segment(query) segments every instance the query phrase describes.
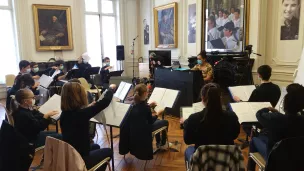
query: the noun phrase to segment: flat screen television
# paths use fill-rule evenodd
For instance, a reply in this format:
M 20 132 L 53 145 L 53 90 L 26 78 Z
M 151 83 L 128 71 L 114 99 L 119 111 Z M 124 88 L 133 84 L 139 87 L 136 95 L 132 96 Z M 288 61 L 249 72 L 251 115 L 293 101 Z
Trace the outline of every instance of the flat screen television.
M 171 50 L 149 50 L 149 59 L 151 59 L 151 57 L 154 59 L 161 61 L 163 67 L 164 66 L 171 66 Z

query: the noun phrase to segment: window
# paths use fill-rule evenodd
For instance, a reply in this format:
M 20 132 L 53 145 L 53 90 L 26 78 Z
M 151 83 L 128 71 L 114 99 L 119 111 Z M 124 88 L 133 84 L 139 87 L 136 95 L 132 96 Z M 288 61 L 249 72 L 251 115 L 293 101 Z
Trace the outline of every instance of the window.
M 17 74 L 18 72 L 18 63 L 19 59 L 18 54 L 18 48 L 15 24 L 14 15 L 14 9 L 13 0 L 0 0 L 0 10 L 1 22 L 5 25 L 2 27 L 0 27 L 1 38 L 0 45 L 1 58 L 0 67 L 0 84 L 6 83 L 5 82 L 5 75 L 10 74 Z
M 118 7 L 119 4 L 117 0 L 85 0 L 85 16 L 86 24 L 85 22 L 86 34 L 86 42 L 87 50 L 91 58 L 90 62 L 92 66 L 102 66 L 102 57 L 109 57 L 111 61 L 112 66 L 116 67 L 116 45 L 120 44 L 119 20 Z

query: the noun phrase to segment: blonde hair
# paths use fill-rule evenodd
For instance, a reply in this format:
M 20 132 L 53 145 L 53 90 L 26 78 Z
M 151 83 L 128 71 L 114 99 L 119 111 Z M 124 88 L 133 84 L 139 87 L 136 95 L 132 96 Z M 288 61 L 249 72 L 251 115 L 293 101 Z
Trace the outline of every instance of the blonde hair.
M 84 108 L 88 105 L 87 93 L 82 85 L 78 83 L 73 82 L 69 82 L 65 84 L 64 83 L 61 94 L 61 110 L 63 111 L 67 111 L 76 110 Z
M 143 101 L 144 96 L 144 92 L 145 94 L 148 90 L 146 86 L 147 85 L 142 84 L 138 84 L 138 86 L 137 84 L 134 90 L 134 101 L 136 104 L 141 102 L 142 101 Z

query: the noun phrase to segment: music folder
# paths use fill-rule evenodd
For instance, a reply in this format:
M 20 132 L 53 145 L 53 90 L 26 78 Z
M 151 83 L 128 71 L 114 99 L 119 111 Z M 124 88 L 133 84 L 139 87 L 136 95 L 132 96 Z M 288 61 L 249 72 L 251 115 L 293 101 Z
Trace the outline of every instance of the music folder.
M 109 74 L 110 77 L 114 76 L 113 77 L 121 76 L 124 71 L 125 70 L 122 70 L 118 71 L 111 71 Z
M 39 112 L 42 112 L 40 113 L 45 114 L 51 111 L 57 111 L 60 113 L 58 114 L 50 117 L 55 120 L 59 120 L 61 113 L 61 96 L 60 96 L 56 94 L 54 94 L 50 99 L 39 108 Z
M 49 76 L 43 74 L 39 79 L 37 82 L 39 82 L 41 87 L 46 88 L 47 89 L 53 81 L 53 78 Z
M 176 100 L 177 100 L 178 94 L 179 96 L 179 91 L 177 90 L 168 89 L 164 88 L 155 87 L 148 101 L 148 103 L 156 102 L 157 105 L 154 110 L 157 112 L 161 110 L 167 108 L 165 107 L 172 108 L 173 108 L 174 105 Z
M 222 40 L 223 39 L 218 38 L 220 39 L 217 39 L 209 41 L 211 44 L 214 50 L 215 49 L 226 49 L 226 48 Z
M 106 124 L 111 126 L 120 127 L 121 122 L 122 122 L 125 117 L 125 115 L 129 112 L 131 104 L 126 104 L 118 102 L 113 99 L 108 107 L 106 108 L 94 117 L 94 119 L 98 121 L 100 123 Z M 104 93 L 103 93 L 99 100 L 100 100 L 104 97 Z
M 132 84 L 124 82 L 121 82 L 119 85 L 119 86 L 115 94 L 114 93 L 114 97 L 115 97 L 123 101 L 124 101 L 130 90 L 132 86 Z
M 240 123 L 253 122 L 258 122 L 258 121 L 256 117 L 256 113 L 261 109 L 271 107 L 271 106 L 270 102 L 241 102 L 239 103 L 230 103 L 230 108 L 231 106 L 232 111 L 234 111 L 238 117 Z
M 252 93 L 256 88 L 256 86 L 254 85 L 249 85 L 245 86 L 242 86 L 228 87 L 228 89 L 233 99 L 234 95 L 235 96 L 239 97 L 242 101 L 248 101 Z
M 181 107 L 181 116 L 179 116 L 185 120 L 189 118 L 190 116 L 191 115 L 195 113 L 201 112 L 205 107 L 202 102 L 197 102 L 199 103 L 193 103 L 192 107 Z

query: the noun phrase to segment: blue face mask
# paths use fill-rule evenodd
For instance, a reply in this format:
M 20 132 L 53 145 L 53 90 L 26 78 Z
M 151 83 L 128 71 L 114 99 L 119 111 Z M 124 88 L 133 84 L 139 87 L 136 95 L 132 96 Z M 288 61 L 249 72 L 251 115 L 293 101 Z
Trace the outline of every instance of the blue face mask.
M 203 61 L 199 60 L 197 60 L 197 64 L 202 65 L 203 63 Z

